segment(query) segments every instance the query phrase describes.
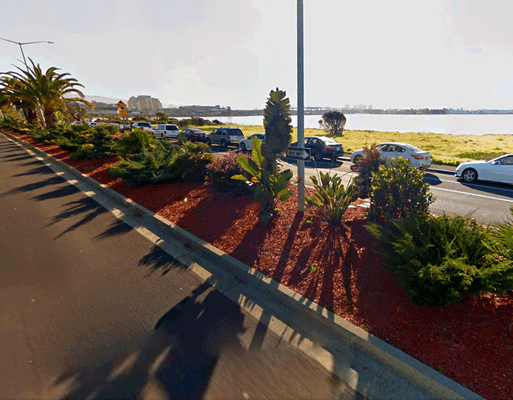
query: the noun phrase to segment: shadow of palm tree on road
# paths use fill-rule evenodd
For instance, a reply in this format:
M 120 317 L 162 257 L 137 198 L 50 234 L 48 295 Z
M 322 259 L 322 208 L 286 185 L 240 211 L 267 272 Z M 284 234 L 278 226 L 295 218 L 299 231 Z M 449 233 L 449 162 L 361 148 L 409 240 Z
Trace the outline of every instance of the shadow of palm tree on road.
M 139 266 L 143 266 L 148 268 L 149 270 L 147 277 L 160 270 L 162 276 L 174 269 L 180 269 L 184 271 L 188 268 L 185 265 L 163 250 L 159 246 L 155 245 L 149 253 L 142 258 L 139 262 Z
M 18 187 L 12 189 L 6 192 L 0 194 L 0 197 L 4 197 L 15 194 L 20 193 L 24 193 L 37 190 L 39 189 L 48 187 L 54 185 L 62 184 L 65 182 L 63 178 L 55 176 L 55 177 L 50 178 L 40 182 L 33 183 Z
M 70 202 L 65 205 L 69 208 L 55 216 L 47 226 L 53 225 L 76 216 L 83 216 L 80 220 L 66 229 L 58 235 L 55 239 L 57 239 L 70 232 L 73 231 L 90 222 L 100 215 L 107 213 L 109 211 L 90 198 L 86 197 L 79 200 Z M 63 194 L 64 192 L 59 191 L 59 194 Z M 67 186 L 73 188 L 75 186 Z
M 244 330 L 243 325 L 244 317 L 239 307 L 209 285 L 205 283 L 198 287 L 187 297 L 167 312 L 157 323 L 154 331 L 136 348 L 127 349 L 120 354 L 113 354 L 104 359 L 102 355 L 87 365 L 76 365 L 60 376 L 54 383 L 53 390 L 61 392 L 58 399 L 75 399 L 79 398 L 98 399 L 130 399 L 159 396 L 175 399 L 200 399 L 208 384 L 218 358 L 223 351 L 242 348 L 236 336 Z

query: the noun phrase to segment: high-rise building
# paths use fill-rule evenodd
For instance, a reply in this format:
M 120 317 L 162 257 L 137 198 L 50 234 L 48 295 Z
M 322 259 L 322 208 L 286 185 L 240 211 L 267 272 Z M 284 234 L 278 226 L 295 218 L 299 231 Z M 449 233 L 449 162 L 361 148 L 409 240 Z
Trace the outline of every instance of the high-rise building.
M 150 96 L 145 95 L 141 95 L 136 97 L 132 96 L 128 101 L 128 109 L 131 111 L 137 111 L 144 112 L 151 111 L 155 112 L 163 109 L 162 103 L 157 99 Z

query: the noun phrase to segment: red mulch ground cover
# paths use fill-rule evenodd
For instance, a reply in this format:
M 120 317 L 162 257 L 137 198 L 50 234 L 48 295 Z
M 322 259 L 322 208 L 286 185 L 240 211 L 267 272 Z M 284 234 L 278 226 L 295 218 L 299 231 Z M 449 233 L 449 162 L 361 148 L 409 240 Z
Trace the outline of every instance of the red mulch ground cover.
M 372 238 L 365 229 L 365 208 L 359 206 L 360 200 L 346 214 L 343 228 L 339 230 L 324 224 L 303 224 L 311 216 L 297 212 L 297 194 L 285 202 L 278 202 L 279 214 L 267 228 L 258 224 L 258 205 L 248 196 L 238 197 L 215 194 L 208 186 L 196 183 L 154 185 L 130 189 L 120 179 L 114 180 L 107 171 L 108 164 L 115 163 L 117 158 L 84 162 L 74 162 L 69 159 L 69 153 L 53 145 L 36 144 L 27 135 L 15 135 L 33 144 L 180 226 L 243 262 L 259 270 L 380 338 L 389 340 L 391 344 L 488 399 L 513 399 L 513 294 L 506 296 L 485 295 L 468 299 L 461 303 L 443 307 L 419 307 L 412 305 L 393 277 L 380 266 L 380 259 L 374 251 Z M 343 265 L 350 253 L 350 264 Z M 352 305 L 348 300 L 348 295 L 352 297 Z M 346 233 L 350 240 L 343 239 Z

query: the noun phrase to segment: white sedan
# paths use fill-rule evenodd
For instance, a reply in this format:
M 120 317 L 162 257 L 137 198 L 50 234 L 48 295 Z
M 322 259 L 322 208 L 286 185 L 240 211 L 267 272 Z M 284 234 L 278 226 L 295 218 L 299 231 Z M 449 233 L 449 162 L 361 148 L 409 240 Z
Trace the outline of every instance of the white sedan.
M 466 182 L 474 182 L 477 180 L 481 180 L 513 184 L 513 154 L 506 154 L 506 155 L 487 161 L 476 161 L 460 163 L 456 170 L 455 177 L 462 178 Z
M 251 140 L 254 136 L 255 137 L 261 141 L 262 143 L 265 142 L 265 133 L 256 133 L 258 134 L 254 134 L 249 137 L 242 140 L 239 144 L 241 150 L 243 151 L 252 150 L 252 144 Z
M 388 166 L 390 165 L 390 160 L 400 157 L 410 160 L 410 165 L 416 167 L 420 167 L 424 165 L 428 167 L 431 165 L 431 158 L 430 153 L 422 150 L 412 145 L 403 143 L 393 142 L 387 142 L 376 145 L 376 148 L 380 155 L 385 159 Z M 352 152 L 351 162 L 356 163 L 363 158 L 365 154 L 363 149 Z

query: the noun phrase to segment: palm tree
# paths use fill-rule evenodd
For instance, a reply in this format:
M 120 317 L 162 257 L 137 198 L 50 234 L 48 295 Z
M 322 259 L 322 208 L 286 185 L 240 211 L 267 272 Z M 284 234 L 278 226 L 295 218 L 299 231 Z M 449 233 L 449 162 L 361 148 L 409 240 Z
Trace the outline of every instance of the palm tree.
M 0 85 L 3 85 L 0 89 L 0 106 L 12 106 L 18 111 L 22 110 L 26 119 L 29 124 L 35 124 L 38 122 L 37 109 L 37 100 L 24 84 L 16 78 L 5 76 L 0 79 Z
M 44 73 L 40 66 L 29 59 L 31 66 L 26 70 L 16 67 L 19 71 L 5 73 L 9 79 L 14 79 L 10 86 L 14 86 L 13 93 L 20 96 L 23 100 L 35 105 L 35 107 L 39 112 L 42 122 L 45 127 L 52 128 L 57 121 L 56 112 L 67 110 L 66 102 L 82 103 L 92 108 L 92 104 L 85 99 L 83 94 L 77 87 L 85 87 L 74 78 L 71 78 L 69 73 L 58 73 L 59 69 L 55 67 L 50 67 Z

